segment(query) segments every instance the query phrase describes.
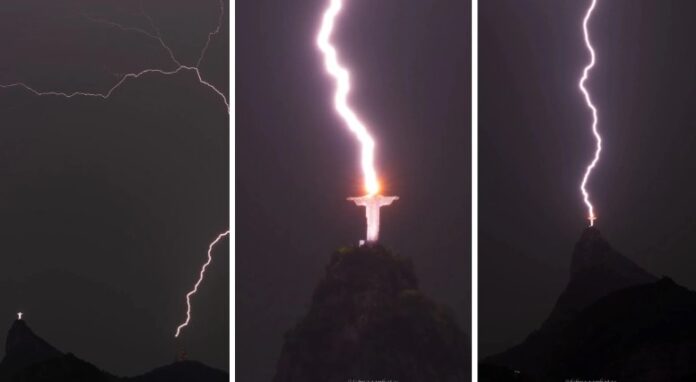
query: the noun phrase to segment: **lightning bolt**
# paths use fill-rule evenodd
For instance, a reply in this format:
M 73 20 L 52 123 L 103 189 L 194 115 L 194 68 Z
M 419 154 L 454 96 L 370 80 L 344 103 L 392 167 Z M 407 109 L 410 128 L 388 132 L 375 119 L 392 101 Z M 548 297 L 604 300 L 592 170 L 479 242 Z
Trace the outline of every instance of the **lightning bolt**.
M 224 93 L 203 78 L 199 68 L 213 37 L 218 34 L 221 28 L 222 20 L 224 13 L 224 2 L 220 0 L 220 13 L 219 22 L 215 29 L 208 34 L 207 40 L 201 51 L 195 66 L 185 65 L 180 62 L 175 56 L 174 52 L 164 41 L 154 21 L 144 10 L 141 3 L 141 11 L 148 20 L 151 26 L 155 30 L 154 34 L 143 29 L 134 27 L 126 26 L 107 20 L 95 18 L 85 15 L 89 20 L 122 30 L 139 33 L 149 38 L 157 40 L 164 50 L 166 50 L 171 60 L 176 66 L 176 68 L 169 70 L 158 68 L 150 68 L 137 72 L 123 74 L 117 82 L 105 91 L 101 92 L 94 92 L 78 91 L 70 92 L 50 90 L 49 91 L 39 90 L 23 82 L 18 82 L 6 84 L 0 84 L 0 88 L 22 88 L 31 93 L 37 96 L 56 96 L 65 98 L 82 97 L 92 97 L 104 99 L 108 99 L 122 85 L 129 80 L 137 79 L 148 74 L 157 74 L 167 76 L 175 75 L 183 71 L 190 71 L 195 73 L 198 82 L 215 93 L 222 100 L 229 114 L 229 103 Z
M 220 10 L 217 27 L 213 31 L 209 32 L 206 43 L 201 50 L 199 57 L 196 63 L 196 67 L 200 67 L 209 46 L 213 37 L 217 35 L 220 31 L 222 26 L 224 14 L 224 3 L 220 0 L 219 5 L 220 3 Z
M 203 265 L 200 271 L 198 280 L 195 284 L 193 289 L 186 294 L 186 305 L 187 303 L 186 317 L 185 321 L 178 326 L 175 334 L 175 338 L 178 338 L 182 329 L 186 327 L 189 323 L 191 318 L 191 297 L 196 294 L 200 285 L 204 279 L 205 273 L 207 268 L 210 264 L 212 260 L 212 252 L 216 244 L 225 237 L 229 235 L 229 230 L 218 235 L 215 240 L 211 242 L 208 248 L 207 257 L 207 261 Z
M 590 197 L 586 187 L 587 183 L 592 171 L 595 167 L 600 158 L 600 154 L 602 149 L 602 139 L 598 131 L 598 116 L 597 109 L 592 102 L 590 95 L 584 84 L 588 78 L 590 70 L 594 67 L 596 59 L 594 50 L 590 40 L 587 24 L 596 6 L 597 0 L 592 0 L 591 4 L 587 11 L 583 20 L 583 29 L 585 45 L 590 54 L 590 61 L 584 69 L 578 85 L 579 89 L 583 93 L 587 106 L 592 111 L 592 130 L 596 143 L 596 149 L 593 159 L 586 169 L 580 187 L 583 197 L 584 202 L 588 209 L 588 214 L 589 226 L 593 226 L 594 222 L 597 218 L 594 212 L 594 207 L 590 201 Z
M 230 109 L 228 101 L 224 93 L 203 78 L 199 68 L 211 43 L 212 39 L 221 31 L 225 10 L 223 0 L 219 0 L 220 11 L 216 28 L 208 33 L 207 39 L 198 56 L 195 66 L 185 65 L 178 60 L 174 52 L 163 39 L 159 29 L 153 19 L 145 11 L 141 0 L 140 9 L 142 14 L 148 21 L 154 33 L 148 31 L 144 29 L 130 26 L 125 26 L 109 20 L 84 15 L 88 20 L 121 30 L 125 32 L 134 32 L 157 41 L 162 48 L 166 51 L 172 63 L 176 66 L 174 69 L 150 68 L 137 72 L 123 74 L 118 81 L 104 92 L 95 92 L 77 91 L 71 92 L 51 90 L 47 91 L 39 90 L 23 82 L 18 82 L 6 84 L 0 84 L 0 89 L 21 88 L 37 96 L 55 96 L 69 99 L 76 97 L 93 97 L 107 100 L 122 85 L 129 80 L 135 80 L 149 74 L 157 74 L 167 76 L 172 76 L 184 71 L 191 71 L 195 73 L 199 83 L 214 92 L 224 104 L 228 113 Z M 204 278 L 206 270 L 212 260 L 212 250 L 218 242 L 229 234 L 229 230 L 218 235 L 209 245 L 207 262 L 201 267 L 199 278 L 194 287 L 186 296 L 187 309 L 185 322 L 177 327 L 175 337 L 179 336 L 182 329 L 187 326 L 191 318 L 191 298 L 197 291 Z
M 328 7 L 324 12 L 320 29 L 317 36 L 316 42 L 319 49 L 323 53 L 325 67 L 327 71 L 333 78 L 336 84 L 336 88 L 334 96 L 334 103 L 335 109 L 347 126 L 356 136 L 361 145 L 361 164 L 364 180 L 364 187 L 368 195 L 375 195 L 381 190 L 374 164 L 374 156 L 375 142 L 365 125 L 351 108 L 347 100 L 350 89 L 350 72 L 339 63 L 336 49 L 330 42 L 331 35 L 334 29 L 335 21 L 343 6 L 343 0 L 330 0 Z

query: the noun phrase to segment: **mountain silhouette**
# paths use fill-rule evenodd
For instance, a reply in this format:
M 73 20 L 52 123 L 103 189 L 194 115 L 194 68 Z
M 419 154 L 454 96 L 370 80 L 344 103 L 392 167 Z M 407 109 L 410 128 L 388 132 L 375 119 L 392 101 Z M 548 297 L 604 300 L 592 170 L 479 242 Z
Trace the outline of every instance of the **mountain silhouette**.
M 392 254 L 380 245 L 365 245 L 357 247 L 343 248 L 332 255 L 323 278 L 315 289 L 308 314 L 287 334 L 273 382 L 305 381 L 310 382 L 344 382 L 350 380 L 385 380 L 437 382 L 442 381 L 466 381 L 470 379 L 469 339 L 460 330 L 448 309 L 431 301 L 418 290 L 418 283 L 410 260 Z
M 139 376 L 133 377 L 118 377 L 108 373 L 70 353 L 63 353 L 38 336 L 32 331 L 24 320 L 16 320 L 11 327 L 7 336 L 5 356 L 0 363 L 0 381 L 7 382 L 52 382 L 59 381 L 84 382 L 221 382 L 230 380 L 228 373 L 207 366 L 201 363 L 193 361 L 182 361 L 158 368 Z
M 505 368 L 537 381 L 580 380 L 659 381 L 678 381 L 696 372 L 696 293 L 678 285 L 668 278 L 657 279 L 611 248 L 596 229 L 591 228 L 584 231 L 573 253 L 570 281 L 547 320 L 522 343 L 504 352 L 484 359 L 482 371 Z
M 598 299 L 614 291 L 627 287 L 654 282 L 657 278 L 637 265 L 632 261 L 615 250 L 610 245 L 602 236 L 598 228 L 588 227 L 582 233 L 580 239 L 576 244 L 571 258 L 570 281 L 558 299 L 550 315 L 543 325 L 544 329 L 563 325 L 574 318 L 577 313 Z
M 229 374 L 220 370 L 209 367 L 199 362 L 193 361 L 180 361 L 161 367 L 157 368 L 143 375 L 127 379 L 128 382 L 207 382 L 229 382 Z
M 5 352 L 5 356 L 0 363 L 0 376 L 6 376 L 16 372 L 30 365 L 34 364 L 61 356 L 61 352 L 36 335 L 23 320 L 15 320 L 10 329 L 6 339 Z
M 68 353 L 44 361 L 32 364 L 16 372 L 9 376 L 8 381 L 15 382 L 48 382 L 59 381 L 82 382 L 115 382 L 120 380 L 118 378 L 103 371 L 91 364 L 78 358 L 72 354 Z

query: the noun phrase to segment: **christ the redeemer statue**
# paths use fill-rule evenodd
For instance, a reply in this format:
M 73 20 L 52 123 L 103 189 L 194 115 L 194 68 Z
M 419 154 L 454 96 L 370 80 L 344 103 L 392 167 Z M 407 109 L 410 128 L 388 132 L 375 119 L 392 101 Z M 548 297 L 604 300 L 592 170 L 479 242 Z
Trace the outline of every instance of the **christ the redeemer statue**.
M 359 206 L 364 206 L 366 210 L 367 230 L 366 239 L 367 243 L 373 243 L 377 242 L 379 237 L 380 213 L 380 207 L 390 205 L 393 201 L 398 200 L 398 196 L 367 195 L 360 197 L 351 197 L 347 199 Z

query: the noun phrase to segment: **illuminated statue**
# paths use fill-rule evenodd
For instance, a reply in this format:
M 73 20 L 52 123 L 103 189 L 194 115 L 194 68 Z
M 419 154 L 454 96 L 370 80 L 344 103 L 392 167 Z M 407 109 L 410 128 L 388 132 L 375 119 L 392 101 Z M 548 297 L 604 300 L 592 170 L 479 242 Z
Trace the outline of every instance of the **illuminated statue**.
M 366 212 L 367 228 L 366 239 L 367 243 L 374 243 L 378 241 L 380 220 L 380 207 L 390 205 L 393 201 L 398 200 L 398 196 L 367 195 L 367 196 L 347 198 L 349 200 L 355 202 L 356 205 L 366 207 Z

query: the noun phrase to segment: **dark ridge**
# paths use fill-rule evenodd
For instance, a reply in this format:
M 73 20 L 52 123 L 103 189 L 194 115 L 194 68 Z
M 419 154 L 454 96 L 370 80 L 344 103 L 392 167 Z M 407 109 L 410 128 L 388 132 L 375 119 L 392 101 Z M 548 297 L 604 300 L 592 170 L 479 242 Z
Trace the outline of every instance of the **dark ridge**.
M 7 336 L 6 349 L 6 354 L 0 365 L 0 382 L 54 382 L 59 381 L 82 382 L 166 382 L 221 382 L 230 380 L 227 372 L 211 368 L 201 363 L 193 361 L 182 361 L 158 368 L 139 376 L 128 378 L 119 378 L 108 373 L 85 361 L 80 359 L 69 353 L 63 354 L 34 333 L 29 327 L 24 320 L 17 320 L 12 325 Z
M 193 381 L 210 382 L 225 382 L 229 381 L 229 374 L 223 371 L 209 367 L 199 362 L 193 361 L 180 361 L 155 369 L 143 375 L 126 379 L 131 382 L 189 382 Z
M 5 356 L 0 363 L 0 376 L 5 376 L 10 375 L 28 366 L 54 358 L 62 356 L 61 352 L 41 338 L 36 335 L 29 327 L 24 320 L 15 320 L 8 333 L 5 346 Z
M 612 248 L 608 241 L 602 236 L 600 231 L 594 227 L 588 227 L 583 231 L 579 240 L 575 245 L 571 260 L 571 268 L 570 272 L 571 280 L 581 277 L 588 272 L 600 269 L 610 269 L 623 278 L 638 281 L 652 282 L 657 278 L 641 268 L 633 262 Z
M 632 286 L 654 282 L 657 278 L 637 265 L 632 261 L 615 250 L 611 246 L 603 237 L 597 228 L 589 227 L 582 232 L 580 239 L 575 245 L 571 260 L 570 281 L 558 299 L 548 319 L 544 322 L 543 327 L 548 328 L 561 327 L 570 320 L 580 311 L 599 298 L 617 290 Z
M 93 365 L 76 357 L 72 354 L 68 353 L 42 362 L 36 363 L 17 372 L 11 377 L 10 381 L 15 382 L 48 382 L 59 381 L 82 382 L 115 382 L 120 380 L 120 379 L 105 372 Z
M 469 340 L 460 330 L 448 309 L 433 302 L 418 290 L 418 283 L 410 260 L 392 254 L 381 245 L 341 248 L 331 258 L 325 274 L 315 290 L 309 312 L 295 327 L 286 334 L 274 381 L 279 382 L 301 381 L 342 382 L 350 380 L 446 381 L 466 381 L 470 379 Z
M 670 278 L 657 279 L 617 252 L 604 240 L 598 230 L 592 228 L 584 231 L 573 252 L 573 267 L 570 281 L 550 316 L 540 329 L 530 334 L 524 342 L 500 354 L 486 358 L 481 363 L 519 371 L 537 381 L 553 381 L 573 379 L 585 380 L 656 381 L 678 381 L 696 373 L 696 293 L 676 284 Z

